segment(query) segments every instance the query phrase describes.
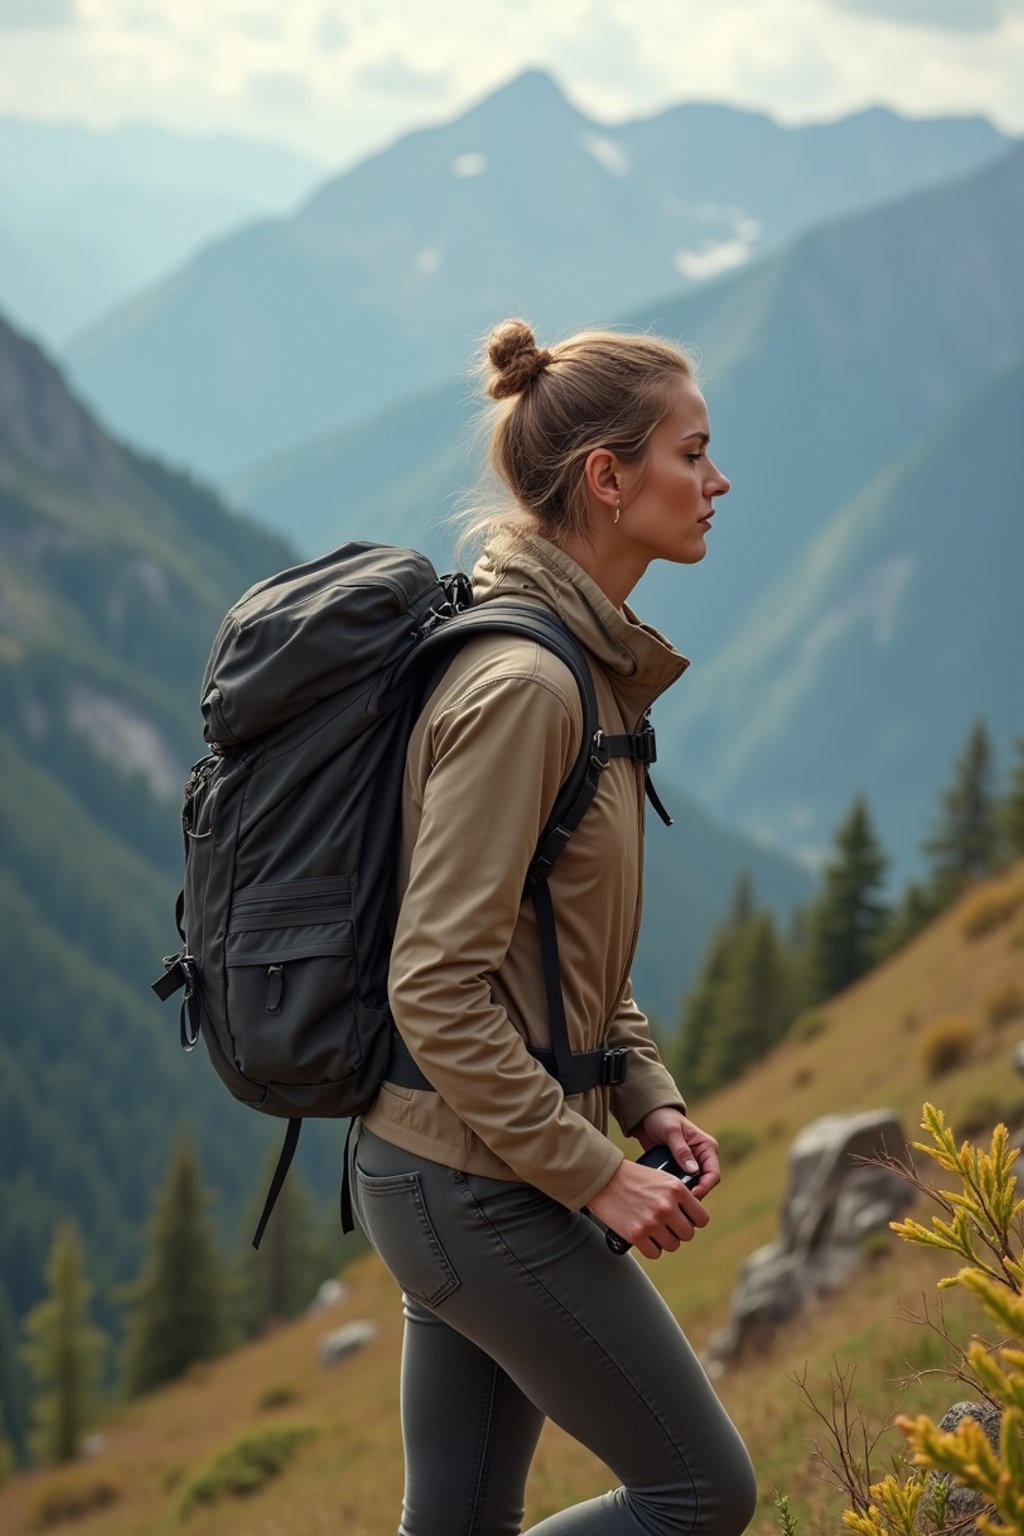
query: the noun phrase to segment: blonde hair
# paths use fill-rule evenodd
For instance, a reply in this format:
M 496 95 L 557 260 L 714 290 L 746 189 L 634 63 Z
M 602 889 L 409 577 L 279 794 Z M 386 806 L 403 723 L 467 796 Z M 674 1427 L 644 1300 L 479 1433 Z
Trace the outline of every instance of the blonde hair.
M 569 533 L 587 536 L 588 522 L 584 467 L 591 451 L 605 447 L 627 464 L 643 464 L 654 428 L 673 410 L 679 381 L 695 379 L 695 364 L 682 349 L 650 335 L 596 331 L 584 331 L 549 348 L 539 348 L 530 325 L 523 319 L 509 319 L 495 328 L 487 339 L 477 372 L 483 376 L 486 392 L 497 405 L 482 421 L 489 434 L 488 462 L 492 472 L 513 496 L 515 505 L 493 498 L 481 509 L 479 493 L 461 520 L 464 525 L 458 548 L 504 529 L 533 528 L 557 543 Z

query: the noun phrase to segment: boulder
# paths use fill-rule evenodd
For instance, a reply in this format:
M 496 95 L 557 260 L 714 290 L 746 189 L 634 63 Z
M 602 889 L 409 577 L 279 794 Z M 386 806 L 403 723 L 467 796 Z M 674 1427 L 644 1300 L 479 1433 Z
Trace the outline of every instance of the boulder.
M 319 1342 L 319 1356 L 321 1367 L 330 1368 L 335 1366 L 358 1351 L 378 1336 L 379 1326 L 371 1320 L 353 1320 L 321 1336 Z
M 940 1481 L 948 1485 L 945 1519 L 946 1527 L 957 1526 L 957 1536 L 979 1536 L 978 1526 L 974 1524 L 959 1526 L 959 1522 L 974 1517 L 983 1512 L 991 1516 L 994 1512 L 993 1507 L 976 1491 L 955 1482 L 949 1474 L 932 1472 L 929 1476 L 929 1483 Z M 981 1426 L 994 1450 L 999 1454 L 1002 1422 L 1002 1411 L 987 1401 L 964 1401 L 953 1404 L 940 1421 L 938 1427 L 945 1432 L 954 1432 L 964 1418 L 972 1418 Z
M 898 1120 L 892 1112 L 884 1109 L 856 1114 L 832 1114 L 813 1121 L 798 1135 L 790 1150 L 788 1187 L 781 1211 L 779 1239 L 755 1251 L 741 1269 L 728 1323 L 710 1341 L 709 1364 L 714 1370 L 768 1339 L 778 1326 L 796 1314 L 818 1294 L 840 1285 L 862 1260 L 864 1238 L 901 1216 L 913 1201 L 912 1189 L 896 1174 L 884 1168 L 858 1166 L 852 1158 L 904 1151 L 906 1141 Z
M 306 1310 L 308 1315 L 314 1314 L 328 1310 L 340 1304 L 347 1299 L 348 1291 L 344 1283 L 335 1277 L 324 1279 Z

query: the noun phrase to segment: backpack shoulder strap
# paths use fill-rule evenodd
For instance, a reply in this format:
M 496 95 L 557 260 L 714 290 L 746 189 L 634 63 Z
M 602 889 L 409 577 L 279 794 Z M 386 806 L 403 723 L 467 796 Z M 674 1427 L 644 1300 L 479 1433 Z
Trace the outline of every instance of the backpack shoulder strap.
M 602 773 L 613 757 L 625 756 L 647 764 L 654 759 L 653 730 L 648 723 L 635 735 L 607 736 L 600 728 L 593 679 L 582 646 L 560 619 L 538 605 L 497 598 L 447 617 L 422 638 L 413 655 L 417 662 L 455 649 L 476 632 L 514 634 L 534 640 L 564 661 L 576 680 L 583 711 L 583 737 L 577 759 L 559 793 L 542 833 L 525 881 L 523 899 L 531 898 L 536 912 L 552 1049 L 531 1049 L 530 1053 L 559 1081 L 568 1095 L 602 1084 L 615 1085 L 625 1081 L 625 1051 L 620 1049 L 571 1052 L 561 984 L 556 921 L 547 877 L 595 798 Z M 410 1087 L 430 1087 L 397 1035 L 388 1075 Z M 408 679 L 412 657 L 402 664 L 396 679 Z
M 496 598 L 458 613 L 425 637 L 417 651 L 419 658 L 457 648 L 475 633 L 504 633 L 532 639 L 563 661 L 574 677 L 581 699 L 583 722 L 581 749 L 571 771 L 562 786 L 543 831 L 527 877 L 526 895 L 537 882 L 545 880 L 584 816 L 597 791 L 600 774 L 610 759 L 599 750 L 603 737 L 599 727 L 597 702 L 593 679 L 581 644 L 562 621 L 540 605 Z

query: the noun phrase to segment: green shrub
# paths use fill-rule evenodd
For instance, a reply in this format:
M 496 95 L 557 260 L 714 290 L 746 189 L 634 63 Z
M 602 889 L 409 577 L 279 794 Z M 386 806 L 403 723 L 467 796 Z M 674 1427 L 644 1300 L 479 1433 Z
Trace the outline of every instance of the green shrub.
M 828 1027 L 828 1020 L 825 1015 L 815 1009 L 809 1009 L 801 1013 L 794 1021 L 790 1030 L 791 1037 L 799 1041 L 809 1041 L 823 1032 Z
M 997 1028 L 1014 1019 L 1024 1015 L 1024 991 L 1016 981 L 1008 978 L 992 986 L 985 997 L 984 1012 L 986 1020 L 991 1027 Z
M 919 1061 L 926 1078 L 932 1081 L 961 1065 L 967 1060 L 973 1047 L 975 1031 L 967 1019 L 957 1015 L 950 1015 L 935 1021 L 921 1038 L 918 1049 Z
M 299 1390 L 292 1384 L 284 1382 L 269 1383 L 260 1394 L 256 1402 L 256 1411 L 268 1411 L 288 1406 L 297 1401 L 300 1395 Z
M 57 1525 L 86 1517 L 116 1501 L 121 1495 L 121 1489 L 107 1476 L 77 1474 L 57 1477 L 43 1484 L 38 1493 L 30 1517 L 31 1528 L 35 1530 L 49 1529 Z
M 224 1446 L 183 1486 L 177 1505 L 179 1517 L 184 1518 L 198 1505 L 208 1505 L 227 1497 L 244 1497 L 254 1494 L 287 1465 L 301 1446 L 320 1432 L 317 1425 L 302 1423 L 253 1431 Z
M 716 1137 L 718 1142 L 720 1159 L 722 1164 L 736 1165 L 752 1154 L 758 1143 L 758 1138 L 751 1130 L 744 1126 L 726 1125 L 716 1129 Z

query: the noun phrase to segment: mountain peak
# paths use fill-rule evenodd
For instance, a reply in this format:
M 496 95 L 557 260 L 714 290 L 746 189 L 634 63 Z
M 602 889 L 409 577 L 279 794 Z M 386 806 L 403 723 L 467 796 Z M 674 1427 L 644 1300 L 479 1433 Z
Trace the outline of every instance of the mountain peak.
M 508 80 L 468 110 L 461 120 L 463 124 L 470 122 L 507 127 L 515 117 L 529 118 L 534 125 L 539 118 L 570 115 L 575 118 L 580 115 L 570 102 L 554 77 L 546 70 L 534 66 Z
M 73 398 L 57 368 L 34 342 L 19 332 L 0 315 L 0 451 L 7 450 L 50 471 L 71 478 L 92 490 L 103 491 L 122 486 L 125 478 L 118 451 L 84 408 Z

